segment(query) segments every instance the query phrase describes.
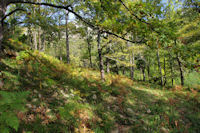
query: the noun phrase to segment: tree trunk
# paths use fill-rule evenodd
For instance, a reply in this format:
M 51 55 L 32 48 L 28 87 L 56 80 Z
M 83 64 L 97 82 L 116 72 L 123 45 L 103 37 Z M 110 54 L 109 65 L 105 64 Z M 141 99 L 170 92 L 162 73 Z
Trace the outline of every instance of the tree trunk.
M 98 51 L 99 57 L 99 64 L 101 79 L 103 81 L 105 81 L 104 68 L 102 55 L 102 51 L 100 41 L 100 34 L 101 36 L 100 31 L 98 31 L 97 44 Z
M 45 36 L 46 35 L 42 34 L 42 40 L 41 41 L 42 47 L 41 51 L 43 51 L 44 52 L 46 47 L 45 44 Z
M 110 59 L 108 58 L 106 58 L 106 72 L 109 73 L 110 73 Z M 107 47 L 106 52 L 108 54 L 110 50 L 110 47 Z M 109 46 L 110 46 L 110 45 L 109 44 Z
M 180 74 L 181 82 L 182 87 L 184 84 L 184 78 L 182 65 L 181 61 L 180 61 L 178 53 L 176 53 L 176 59 L 178 63 L 179 67 Z M 176 47 L 176 40 L 174 42 Z
M 115 70 L 116 74 L 119 74 L 119 69 L 116 61 L 116 72 Z
M 37 46 L 37 34 L 34 28 L 33 33 L 33 39 L 34 49 L 37 50 L 38 49 Z
M 42 33 L 41 32 L 41 27 L 39 25 L 38 30 L 38 50 L 41 51 L 42 50 L 42 46 L 40 45 L 42 45 L 41 38 Z M 40 4 L 38 7 L 38 12 L 40 15 Z M 40 3 L 41 1 L 42 0 L 38 0 L 36 1 Z
M 122 74 L 125 75 L 125 65 L 123 65 L 122 70 Z
M 160 74 L 161 85 L 163 85 L 163 81 L 162 70 L 160 60 L 159 52 L 159 48 L 157 48 L 157 56 L 158 66 Z
M 143 77 L 143 81 L 146 81 L 145 68 L 142 68 Z
M 110 65 L 109 60 L 110 59 L 106 58 L 106 72 L 109 73 L 110 73 Z
M 41 44 L 42 46 L 41 41 L 41 27 L 38 27 L 38 49 L 40 52 L 42 48 Z
M 58 33 L 59 45 L 59 60 L 63 61 L 62 60 L 62 51 L 61 38 L 61 27 L 60 29 L 61 23 L 61 17 L 59 15 L 59 29 Z
M 131 63 L 130 72 L 130 76 L 133 81 L 134 79 L 134 65 L 133 67 L 134 63 L 134 55 L 133 50 L 130 56 L 130 65 Z
M 5 15 L 7 7 L 6 0 L 1 0 L 0 7 L 0 20 L 2 20 L 2 19 Z M 2 51 L 3 41 L 4 33 L 3 22 L 1 22 L 0 25 L 0 51 Z
M 178 53 L 177 55 L 177 59 L 176 57 L 179 67 L 180 74 L 181 82 L 182 87 L 184 84 L 184 78 L 183 71 L 182 64 L 179 58 Z
M 148 77 L 149 83 L 150 81 L 150 60 L 148 59 L 147 69 Z
M 173 87 L 174 81 L 174 76 L 173 67 L 172 58 L 170 62 L 171 75 L 171 81 Z
M 28 40 L 27 38 L 28 42 L 27 42 L 31 48 L 32 50 L 33 48 L 32 36 L 31 25 L 29 25 L 28 28 Z
M 165 81 L 164 82 L 164 86 L 165 86 L 167 82 L 166 71 L 166 60 L 164 56 L 164 77 Z
M 69 13 L 66 9 L 66 55 L 67 63 L 69 64 L 70 63 L 70 59 L 69 46 L 69 36 L 68 25 Z
M 90 64 L 91 69 L 93 67 L 92 60 L 91 47 L 90 41 L 88 37 L 87 39 L 88 47 L 89 58 Z

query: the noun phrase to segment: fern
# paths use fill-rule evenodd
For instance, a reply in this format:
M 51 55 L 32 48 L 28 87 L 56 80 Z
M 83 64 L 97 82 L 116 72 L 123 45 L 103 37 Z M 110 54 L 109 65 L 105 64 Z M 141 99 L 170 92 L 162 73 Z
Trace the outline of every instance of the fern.
M 0 131 L 2 131 L 4 133 L 9 133 L 10 129 L 11 128 L 16 130 L 14 131 L 17 131 L 19 126 L 19 121 L 16 114 L 17 111 L 25 111 L 25 110 L 24 106 L 26 101 L 26 97 L 28 96 L 29 92 L 12 92 L 0 91 Z

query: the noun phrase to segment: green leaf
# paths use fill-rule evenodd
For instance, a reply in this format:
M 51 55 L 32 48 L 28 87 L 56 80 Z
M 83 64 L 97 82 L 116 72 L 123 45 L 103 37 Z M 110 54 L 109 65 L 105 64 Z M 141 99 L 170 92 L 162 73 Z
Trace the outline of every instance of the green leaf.
M 0 127 L 0 129 L 1 133 L 9 133 L 9 128 L 3 125 Z
M 6 121 L 7 125 L 11 127 L 12 128 L 13 128 L 17 131 L 18 131 L 19 123 L 19 122 L 18 118 L 14 115 L 10 115 L 7 119 Z

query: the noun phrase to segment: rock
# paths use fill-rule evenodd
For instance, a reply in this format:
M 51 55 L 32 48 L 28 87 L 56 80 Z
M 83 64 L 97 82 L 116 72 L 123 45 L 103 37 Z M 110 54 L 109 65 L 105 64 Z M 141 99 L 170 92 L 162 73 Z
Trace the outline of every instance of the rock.
M 118 106 L 114 105 L 113 106 L 113 111 L 115 111 L 115 112 L 119 110 Z
M 39 99 L 35 98 L 31 100 L 33 101 L 31 102 L 35 102 Z
M 136 113 L 130 108 L 127 108 L 127 113 L 132 115 Z
M 70 96 L 67 94 L 62 90 L 60 91 L 63 96 L 67 98 Z
M 43 96 L 40 94 L 38 94 L 38 97 L 41 98 Z
M 34 93 L 38 93 L 38 91 L 34 89 L 33 93 L 34 91 Z
M 122 119 L 127 119 L 122 115 L 120 113 L 119 117 Z
M 27 104 L 25 105 L 29 108 L 32 108 L 32 105 L 31 104 Z
M 168 129 L 167 129 L 163 127 L 160 129 L 160 133 L 169 133 Z
M 149 109 L 148 108 L 147 113 L 151 113 L 151 110 Z
M 97 96 L 94 94 L 92 98 L 95 100 L 97 99 Z
M 57 97 L 58 95 L 58 93 L 56 92 L 51 96 L 53 97 Z
M 46 108 L 46 113 L 52 112 L 50 111 L 52 110 L 48 108 L 47 110 Z
M 117 129 L 115 129 L 110 132 L 112 133 L 119 133 L 119 130 Z

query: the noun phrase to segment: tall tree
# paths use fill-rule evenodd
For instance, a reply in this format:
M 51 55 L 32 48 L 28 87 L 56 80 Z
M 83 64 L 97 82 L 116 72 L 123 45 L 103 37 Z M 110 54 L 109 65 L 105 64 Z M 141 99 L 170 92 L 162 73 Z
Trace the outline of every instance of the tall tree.
M 101 78 L 102 81 L 106 80 L 105 79 L 104 70 L 104 66 L 102 53 L 101 40 L 101 33 L 98 29 L 97 38 L 97 44 L 99 59 L 99 66 Z

